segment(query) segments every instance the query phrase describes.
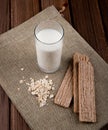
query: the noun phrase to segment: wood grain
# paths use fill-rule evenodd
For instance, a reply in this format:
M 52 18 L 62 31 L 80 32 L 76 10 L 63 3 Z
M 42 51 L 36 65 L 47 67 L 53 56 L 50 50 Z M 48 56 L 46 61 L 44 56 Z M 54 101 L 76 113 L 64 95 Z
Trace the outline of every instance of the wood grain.
M 33 15 L 35 15 L 41 11 L 41 4 L 40 0 L 32 0 L 33 2 L 32 1 L 33 11 Z
M 9 109 L 10 109 L 9 106 L 10 101 L 9 100 L 7 96 L 1 87 L 0 85 L 0 122 L 1 126 L 0 124 L 0 130 L 9 130 L 9 114 L 10 116 Z
M 108 0 L 99 0 L 99 4 L 100 12 L 103 24 L 104 28 L 105 35 L 106 37 L 107 43 L 108 45 Z
M 89 6 L 91 14 L 91 18 L 94 31 L 95 38 L 97 43 L 97 48 L 95 48 L 100 55 L 108 62 L 108 52 L 107 54 L 108 50 L 108 45 L 106 41 L 104 29 L 102 22 L 102 21 L 99 8 L 98 0 L 89 0 Z
M 108 44 L 108 0 L 99 0 L 100 16 L 101 15 L 102 20 L 104 28 L 105 36 L 106 34 L 107 46 Z
M 108 123 L 103 126 L 102 127 L 100 130 L 108 130 Z
M 10 29 L 10 3 L 9 2 L 11 1 L 7 0 L 2 0 L 4 1 L 0 0 L 0 34 L 5 32 L 6 31 Z
M 70 8 L 72 20 L 73 26 L 82 36 L 83 37 L 91 44 L 93 48 L 96 48 L 96 44 L 94 40 L 95 40 L 94 37 L 93 30 L 92 26 L 90 13 L 89 9 L 88 0 L 84 1 L 85 0 L 79 0 L 78 2 L 75 0 L 71 0 L 70 7 L 72 8 Z
M 108 46 L 106 42 L 104 29 L 103 28 L 102 21 L 99 8 L 98 0 L 85 0 L 87 1 L 81 0 L 77 1 L 75 0 L 71 0 L 71 10 L 72 22 L 74 27 L 88 42 L 104 59 L 105 60 L 108 62 Z
M 12 28 L 22 23 L 30 18 L 35 14 L 36 14 L 40 11 L 39 6 L 39 1 L 37 0 L 38 1 L 34 0 L 33 1 L 29 0 L 25 0 L 27 1 L 23 0 L 11 0 L 11 26 Z
M 19 113 L 13 104 L 11 102 L 10 110 L 11 108 L 11 112 L 10 123 L 10 130 L 30 130 L 29 126 L 26 124 L 24 120 Z
M 58 10 L 58 11 L 62 9 L 63 5 L 64 6 L 66 7 L 64 11 L 63 10 L 63 15 L 65 19 L 71 23 L 71 19 L 70 15 L 69 6 L 68 0 L 41 0 L 41 6 L 42 10 L 51 5 L 54 5 Z
M 78 84 L 79 88 L 78 86 L 79 90 L 79 120 L 82 122 L 96 122 L 96 112 L 95 99 L 95 95 L 94 80 L 94 70 L 90 62 L 88 62 L 80 61 L 78 65 Z
M 9 114 L 10 116 L 9 111 L 10 108 L 9 107 L 10 102 L 8 97 L 5 93 L 3 89 L 2 89 L 0 85 L 0 130 L 9 130 Z M 9 9 L 10 11 L 10 6 L 9 2 L 11 1 L 8 0 L 0 0 L 0 34 L 5 32 L 10 29 L 10 14 Z

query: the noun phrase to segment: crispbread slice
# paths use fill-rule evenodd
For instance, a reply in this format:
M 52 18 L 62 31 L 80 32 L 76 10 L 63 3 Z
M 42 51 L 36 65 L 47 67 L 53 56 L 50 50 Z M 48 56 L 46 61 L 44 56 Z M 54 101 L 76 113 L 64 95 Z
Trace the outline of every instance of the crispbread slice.
M 72 69 L 71 64 L 68 68 L 63 80 L 59 89 L 55 97 L 54 102 L 54 103 L 64 107 L 69 107 L 70 104 L 72 99 Z
M 79 94 L 78 89 L 78 62 L 83 61 L 89 62 L 87 61 L 89 61 L 89 57 L 85 55 L 81 54 L 77 52 L 77 54 L 76 52 L 73 56 L 73 88 L 74 102 L 74 112 L 77 113 L 79 112 L 79 97 L 78 94 L 79 96 L 78 92 Z
M 79 96 L 79 120 L 83 122 L 96 122 L 96 112 L 95 99 L 95 95 L 94 80 L 94 71 L 93 67 L 90 62 L 80 61 L 78 65 L 78 80 Z

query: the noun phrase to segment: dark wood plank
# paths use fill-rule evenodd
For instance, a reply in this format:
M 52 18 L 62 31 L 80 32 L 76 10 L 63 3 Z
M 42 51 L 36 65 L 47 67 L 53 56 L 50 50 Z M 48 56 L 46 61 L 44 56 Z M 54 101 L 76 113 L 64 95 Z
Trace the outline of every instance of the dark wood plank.
M 9 13 L 10 9 L 10 1 L 8 0 L 0 0 L 0 34 L 10 29 L 10 16 L 9 18 L 10 15 L 10 11 Z
M 7 95 L 5 93 L 1 87 L 0 85 L 0 130 L 9 130 L 9 102 L 10 102 Z M 8 0 L 0 0 L 0 34 L 3 33 L 9 29 L 10 29 L 10 20 L 9 16 L 10 16 L 9 10 L 10 10 L 9 2 L 11 1 Z
M 0 85 L 0 130 L 9 130 L 9 100 L 7 96 L 1 87 Z
M 41 11 L 41 4 L 40 0 L 32 0 L 33 2 L 33 15 L 35 15 L 39 12 Z
M 74 27 L 88 42 L 104 59 L 105 60 L 108 62 L 108 57 L 107 46 L 106 42 L 105 35 L 103 28 L 102 21 L 100 14 L 98 2 L 98 0 L 85 0 L 87 1 L 81 0 L 77 1 L 75 0 L 71 0 L 71 10 L 72 22 Z
M 106 36 L 107 42 L 108 44 L 108 0 L 99 0 L 99 4 L 100 10 L 101 15 L 104 27 L 104 29 Z
M 108 61 L 108 46 L 105 35 L 104 28 L 102 22 L 101 16 L 100 13 L 98 0 L 89 0 L 89 6 L 91 14 L 91 18 L 94 31 L 95 38 L 97 43 L 97 48 L 96 48 L 98 53 L 106 60 L 107 63 Z
M 11 105 L 11 112 L 10 125 L 10 130 L 30 130 L 29 126 L 28 126 L 22 118 L 18 111 L 17 112 L 17 108 L 16 110 L 15 107 L 12 103 Z
M 108 130 L 108 123 L 103 126 L 102 127 L 100 130 Z
M 91 20 L 89 9 L 89 6 L 87 0 L 86 1 L 82 0 L 77 1 L 75 0 L 71 0 L 71 9 L 72 23 L 73 27 L 86 39 L 90 44 L 91 42 L 91 44 L 95 49 L 96 47 L 95 43 L 94 45 L 95 42 L 93 32 Z M 94 44 L 93 42 L 94 40 Z
M 41 6 L 42 10 L 49 6 L 54 5 L 58 10 L 59 11 L 63 9 L 64 10 L 62 14 L 63 14 L 64 18 L 68 21 L 71 22 L 70 14 L 69 7 L 68 0 L 41 0 Z M 65 9 L 62 8 L 65 7 Z
M 39 1 L 37 0 L 38 1 L 34 0 L 11 0 L 11 28 L 16 26 L 22 23 L 32 17 L 32 16 L 40 11 L 39 6 Z

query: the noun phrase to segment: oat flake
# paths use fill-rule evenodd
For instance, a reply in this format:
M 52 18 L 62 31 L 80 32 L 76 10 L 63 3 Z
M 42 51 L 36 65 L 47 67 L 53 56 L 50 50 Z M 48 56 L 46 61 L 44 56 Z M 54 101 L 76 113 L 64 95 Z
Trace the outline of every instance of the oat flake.
M 48 75 L 46 75 L 45 78 L 41 79 L 40 79 L 36 81 L 32 78 L 30 78 L 30 84 L 28 84 L 29 86 L 28 90 L 32 95 L 37 97 L 37 101 L 38 101 L 40 107 L 42 107 L 46 105 L 47 103 L 47 99 L 49 98 L 53 98 L 54 96 L 55 95 L 51 94 L 51 91 L 55 89 L 53 83 L 54 82 L 50 79 L 48 79 Z

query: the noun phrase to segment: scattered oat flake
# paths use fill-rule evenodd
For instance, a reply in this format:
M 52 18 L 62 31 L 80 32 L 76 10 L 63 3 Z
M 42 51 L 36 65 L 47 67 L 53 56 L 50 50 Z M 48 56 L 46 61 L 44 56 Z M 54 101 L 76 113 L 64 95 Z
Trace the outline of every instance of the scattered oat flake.
M 39 106 L 42 107 L 47 104 L 46 103 L 45 101 L 41 102 L 40 102 Z
M 53 98 L 55 96 L 52 94 L 50 94 L 49 98 Z
M 34 79 L 30 77 L 30 80 Z
M 20 88 L 17 88 L 18 91 L 20 91 Z
M 52 85 L 53 84 L 52 80 L 49 80 L 49 84 Z
M 52 87 L 52 90 L 55 90 L 55 87 Z
M 47 103 L 47 99 L 49 98 L 53 98 L 54 96 L 55 95 L 51 94 L 52 88 L 52 86 L 54 91 L 54 87 L 51 85 L 53 85 L 53 81 L 50 79 L 48 79 L 48 75 L 46 75 L 45 78 L 41 79 L 40 79 L 36 81 L 32 78 L 30 78 L 30 81 L 28 90 L 31 94 L 32 95 L 38 97 L 36 98 L 38 102 L 40 107 L 42 107 L 46 105 Z
M 31 87 L 29 87 L 28 90 L 29 93 L 31 91 Z
M 25 70 L 23 69 L 25 68 L 21 68 L 21 71 Z
M 20 80 L 19 83 L 21 84 L 25 81 L 22 80 Z
M 46 74 L 45 79 L 48 79 L 48 75 L 47 76 Z
M 31 84 L 27 83 L 25 84 L 29 86 Z

